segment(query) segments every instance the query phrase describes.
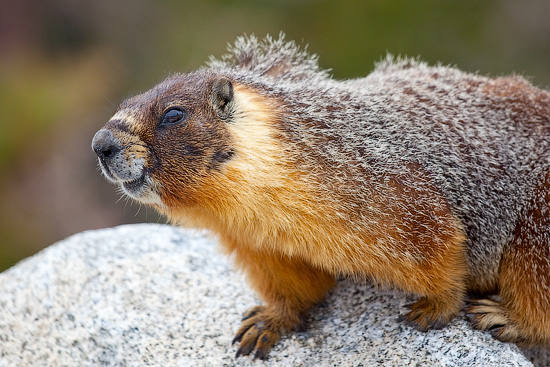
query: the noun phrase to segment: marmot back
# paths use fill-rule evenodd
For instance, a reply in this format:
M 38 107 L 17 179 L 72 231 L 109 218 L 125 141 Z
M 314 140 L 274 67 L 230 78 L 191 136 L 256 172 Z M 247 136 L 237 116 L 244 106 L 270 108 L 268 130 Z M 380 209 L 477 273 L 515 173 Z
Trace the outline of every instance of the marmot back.
M 134 199 L 152 205 L 176 223 L 208 228 L 218 234 L 227 251 L 234 254 L 238 265 L 247 272 L 251 283 L 267 304 L 250 310 L 234 340 L 242 342 L 238 354 L 249 354 L 256 349 L 256 357 L 264 357 L 281 335 L 298 326 L 311 307 L 332 287 L 335 276 L 365 277 L 421 295 L 404 319 L 419 330 L 442 327 L 460 311 L 467 290 L 483 294 L 500 292 L 502 301 L 479 300 L 469 308 L 475 327 L 490 329 L 498 339 L 528 344 L 550 344 L 550 322 L 546 323 L 550 306 L 550 249 L 546 209 L 550 203 L 549 152 L 550 138 L 550 93 L 536 88 L 519 76 L 492 79 L 441 66 L 431 67 L 416 60 L 386 58 L 368 77 L 344 81 L 335 80 L 318 67 L 317 60 L 290 41 L 241 37 L 221 60 L 211 59 L 207 67 L 191 73 L 171 76 L 152 90 L 123 102 L 114 117 L 94 136 L 93 147 L 99 157 L 104 174 Z

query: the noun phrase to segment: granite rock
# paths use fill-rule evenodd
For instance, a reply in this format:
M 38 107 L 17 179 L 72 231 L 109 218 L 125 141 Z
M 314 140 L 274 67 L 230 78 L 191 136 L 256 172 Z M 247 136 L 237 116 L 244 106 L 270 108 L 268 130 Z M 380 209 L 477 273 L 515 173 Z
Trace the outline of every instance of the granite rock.
M 260 302 L 245 282 L 244 275 L 233 270 L 231 260 L 217 251 L 216 239 L 204 233 L 167 226 L 150 224 L 125 226 L 81 233 L 60 242 L 25 260 L 0 275 L 0 367 L 27 366 L 346 366 L 532 366 L 515 345 L 498 342 L 485 333 L 472 330 L 461 314 L 444 330 L 421 333 L 397 321 L 398 316 L 406 312 L 406 306 L 415 299 L 396 291 L 378 289 L 367 283 L 357 284 L 342 279 L 322 304 L 316 307 L 310 318 L 308 329 L 285 338 L 274 347 L 267 361 L 253 361 L 248 357 L 234 358 L 236 347 L 230 344 L 242 315 L 248 308 Z

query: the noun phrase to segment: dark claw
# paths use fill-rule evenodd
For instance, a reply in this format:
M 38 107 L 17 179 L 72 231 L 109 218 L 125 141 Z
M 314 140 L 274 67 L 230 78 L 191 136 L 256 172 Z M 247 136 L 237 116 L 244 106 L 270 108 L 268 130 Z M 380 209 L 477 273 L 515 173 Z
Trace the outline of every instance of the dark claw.
M 434 321 L 430 323 L 429 328 L 431 328 L 435 330 L 440 330 L 444 328 L 447 324 L 442 317 L 437 317 Z
M 241 344 L 241 345 L 237 351 L 236 356 L 237 359 L 240 356 L 246 356 L 250 354 L 253 350 L 255 346 L 255 343 L 244 343 L 246 344 Z
M 488 329 L 494 339 L 501 340 L 501 336 L 504 326 L 502 325 L 494 325 L 496 326 L 492 326 Z
M 242 355 L 242 356 L 246 356 L 250 354 L 253 350 L 255 346 L 255 343 L 249 343 L 247 344 L 241 344 L 241 345 L 236 354 L 236 358 L 237 358 Z
M 241 341 L 244 335 L 253 325 L 250 326 L 250 327 L 243 330 L 237 334 L 234 338 L 232 342 L 232 346 L 233 345 L 236 343 Z
M 258 306 L 251 309 L 244 314 L 241 320 L 242 321 L 244 321 L 256 315 L 264 309 L 264 307 L 262 306 Z
M 494 337 L 496 332 L 497 335 L 498 334 L 499 334 L 501 330 L 506 326 L 501 324 L 500 324 L 496 324 L 491 326 L 487 329 L 493 334 Z
M 267 351 L 263 349 L 258 349 L 255 354 L 253 360 L 259 359 L 260 360 L 265 360 L 267 353 L 266 353 Z
M 235 357 L 235 358 L 239 358 L 242 354 L 244 356 L 249 354 L 250 352 L 249 350 L 247 354 L 246 351 L 242 348 L 244 347 L 240 347 L 237 351 Z
M 232 341 L 231 345 L 235 345 L 234 344 L 241 341 L 242 337 L 243 334 L 239 335 L 236 335 Z

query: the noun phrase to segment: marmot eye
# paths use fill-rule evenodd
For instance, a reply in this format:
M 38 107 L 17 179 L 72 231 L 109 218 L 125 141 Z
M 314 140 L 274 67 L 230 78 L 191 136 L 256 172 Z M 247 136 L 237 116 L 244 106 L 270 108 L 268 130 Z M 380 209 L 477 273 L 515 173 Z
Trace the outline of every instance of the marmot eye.
M 169 126 L 177 124 L 181 122 L 185 119 L 186 115 L 186 114 L 182 109 L 178 108 L 171 108 L 164 112 L 164 113 L 160 119 L 159 124 L 159 126 Z

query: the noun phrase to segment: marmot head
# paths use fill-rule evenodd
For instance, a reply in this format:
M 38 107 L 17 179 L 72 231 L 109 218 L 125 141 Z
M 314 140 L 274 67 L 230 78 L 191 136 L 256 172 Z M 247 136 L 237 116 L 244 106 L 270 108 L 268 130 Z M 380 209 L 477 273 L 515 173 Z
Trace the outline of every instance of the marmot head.
M 172 202 L 192 204 L 195 199 L 193 193 L 201 188 L 214 171 L 222 169 L 223 165 L 233 157 L 234 152 L 227 124 L 231 123 L 234 97 L 232 81 L 205 69 L 190 73 L 171 76 L 147 92 L 128 99 L 122 103 L 114 115 L 103 128 L 96 133 L 92 142 L 92 148 L 97 155 L 104 175 L 111 181 L 119 185 L 122 191 L 135 200 L 161 208 L 167 206 Z

